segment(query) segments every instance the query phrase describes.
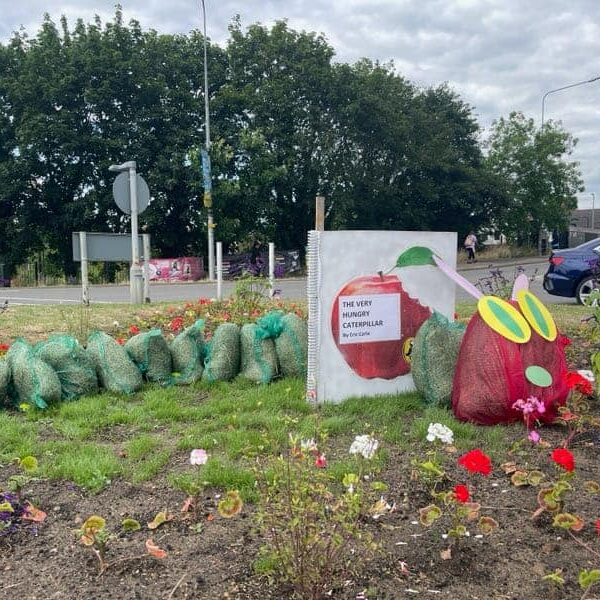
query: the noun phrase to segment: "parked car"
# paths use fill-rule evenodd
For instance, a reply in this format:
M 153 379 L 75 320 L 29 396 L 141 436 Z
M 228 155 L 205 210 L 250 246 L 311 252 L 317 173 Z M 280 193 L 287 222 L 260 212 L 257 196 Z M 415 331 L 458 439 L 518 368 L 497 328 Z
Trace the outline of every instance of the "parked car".
M 549 266 L 543 280 L 543 287 L 551 295 L 576 298 L 578 303 L 583 304 L 593 290 L 600 287 L 600 237 L 573 248 L 558 250 L 554 250 L 549 257 Z

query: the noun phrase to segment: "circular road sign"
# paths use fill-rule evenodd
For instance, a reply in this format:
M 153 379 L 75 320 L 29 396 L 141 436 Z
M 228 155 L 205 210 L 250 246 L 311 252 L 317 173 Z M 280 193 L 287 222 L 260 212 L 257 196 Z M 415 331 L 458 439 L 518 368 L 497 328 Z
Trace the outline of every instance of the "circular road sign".
M 113 197 L 118 207 L 126 214 L 131 214 L 131 207 L 129 181 L 129 172 L 121 172 L 115 179 L 113 183 Z M 137 174 L 137 202 L 138 214 L 140 214 L 148 207 L 150 200 L 149 188 L 146 182 L 141 175 Z

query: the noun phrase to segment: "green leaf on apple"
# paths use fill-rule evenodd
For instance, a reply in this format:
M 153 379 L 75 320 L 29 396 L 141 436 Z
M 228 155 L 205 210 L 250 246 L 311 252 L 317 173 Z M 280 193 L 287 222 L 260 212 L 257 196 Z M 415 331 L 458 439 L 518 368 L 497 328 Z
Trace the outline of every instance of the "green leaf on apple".
M 436 265 L 433 259 L 433 252 L 428 248 L 420 246 L 414 246 L 403 252 L 398 258 L 395 266 L 399 268 L 411 266 Z

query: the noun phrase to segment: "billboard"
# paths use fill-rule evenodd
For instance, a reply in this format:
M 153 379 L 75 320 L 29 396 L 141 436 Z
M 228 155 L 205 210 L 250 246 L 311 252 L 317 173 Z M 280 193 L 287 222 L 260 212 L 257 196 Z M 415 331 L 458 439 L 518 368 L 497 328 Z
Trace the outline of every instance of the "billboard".
M 149 277 L 150 281 L 180 282 L 183 281 L 194 281 L 203 278 L 205 274 L 202 257 L 180 257 L 174 258 L 149 259 Z

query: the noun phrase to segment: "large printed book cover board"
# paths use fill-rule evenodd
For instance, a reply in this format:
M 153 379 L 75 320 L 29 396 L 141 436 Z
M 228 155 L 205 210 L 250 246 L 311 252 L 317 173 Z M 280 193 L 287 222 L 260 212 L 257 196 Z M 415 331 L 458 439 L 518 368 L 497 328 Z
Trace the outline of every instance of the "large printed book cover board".
M 307 258 L 308 274 L 307 282 L 309 317 L 307 399 L 312 402 L 340 402 L 350 397 L 373 396 L 411 391 L 415 389 L 410 370 L 410 355 L 413 338 L 421 324 L 436 310 L 452 321 L 455 307 L 455 283 L 433 264 L 396 267 L 397 258 L 412 247 L 427 248 L 451 267 L 456 265 L 457 234 L 453 232 L 389 231 L 310 231 Z

